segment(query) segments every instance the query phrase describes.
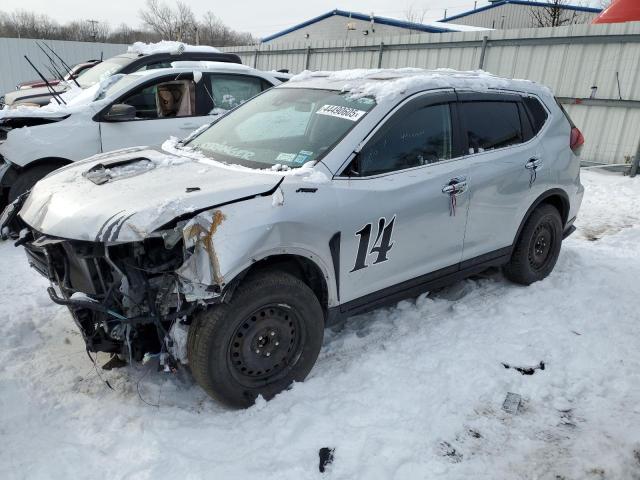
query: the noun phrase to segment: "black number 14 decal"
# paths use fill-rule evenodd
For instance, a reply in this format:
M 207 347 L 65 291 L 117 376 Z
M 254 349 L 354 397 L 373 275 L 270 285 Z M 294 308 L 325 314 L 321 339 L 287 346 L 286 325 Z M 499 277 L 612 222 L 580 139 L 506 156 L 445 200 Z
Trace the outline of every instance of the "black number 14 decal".
M 359 244 L 355 264 L 351 272 L 353 272 L 368 267 L 367 262 L 367 256 L 371 254 L 377 254 L 374 265 L 388 260 L 387 256 L 394 244 L 392 241 L 393 230 L 396 217 L 394 216 L 388 224 L 385 217 L 379 218 L 378 227 L 376 238 L 370 250 L 369 247 L 370 240 L 372 229 L 372 223 L 367 224 L 355 234 L 359 239 Z

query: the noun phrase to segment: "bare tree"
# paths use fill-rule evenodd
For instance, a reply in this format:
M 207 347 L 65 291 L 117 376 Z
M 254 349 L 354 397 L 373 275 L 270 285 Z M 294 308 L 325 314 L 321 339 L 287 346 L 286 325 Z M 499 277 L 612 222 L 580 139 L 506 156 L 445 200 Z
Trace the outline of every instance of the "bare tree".
M 417 8 L 412 4 L 405 10 L 404 15 L 406 21 L 419 24 L 423 23 L 427 12 L 427 8 Z
M 238 45 L 249 45 L 255 42 L 250 34 L 237 32 L 231 29 L 227 26 L 217 17 L 211 11 L 207 11 L 202 21 L 198 23 L 198 28 L 200 43 L 219 46 Z
M 546 0 L 546 5 L 542 6 L 532 6 L 530 11 L 531 13 L 532 23 L 534 27 L 555 27 L 577 23 L 579 19 L 580 13 L 575 10 L 566 9 L 565 6 L 569 4 L 569 0 Z
M 178 34 L 176 14 L 172 8 L 167 5 L 156 0 L 147 0 L 146 5 L 146 9 L 140 11 L 139 15 L 146 26 L 157 33 L 163 38 L 169 40 L 173 40 L 177 39 Z
M 158 0 L 147 0 L 146 8 L 139 13 L 147 29 L 143 30 L 132 28 L 124 22 L 112 30 L 107 23 L 91 20 L 77 20 L 61 25 L 47 16 L 20 10 L 9 13 L 0 11 L 0 37 L 19 38 L 33 38 L 59 40 L 92 41 L 115 43 L 131 43 L 138 41 L 180 40 L 189 43 L 196 43 L 199 37 L 200 43 L 219 46 L 251 44 L 255 41 L 250 34 L 238 32 L 228 27 L 209 10 L 199 22 L 187 2 L 177 1 L 174 8 Z

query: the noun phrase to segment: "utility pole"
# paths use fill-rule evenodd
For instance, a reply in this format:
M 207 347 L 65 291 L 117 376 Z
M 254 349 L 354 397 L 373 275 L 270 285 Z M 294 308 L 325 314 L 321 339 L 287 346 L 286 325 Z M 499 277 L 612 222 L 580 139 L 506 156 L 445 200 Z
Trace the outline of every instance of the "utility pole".
M 90 19 L 86 21 L 91 24 L 92 33 L 93 41 L 95 42 L 97 41 L 97 37 L 96 26 L 99 22 L 99 21 L 91 19 Z

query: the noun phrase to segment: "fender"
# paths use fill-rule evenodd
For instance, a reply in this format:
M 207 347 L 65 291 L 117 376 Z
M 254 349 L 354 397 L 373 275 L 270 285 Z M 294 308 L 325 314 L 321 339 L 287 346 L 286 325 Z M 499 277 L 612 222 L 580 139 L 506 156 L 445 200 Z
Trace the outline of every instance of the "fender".
M 307 259 L 321 271 L 327 287 L 328 299 L 328 308 L 338 305 L 337 280 L 320 255 L 306 248 L 300 247 L 285 247 L 266 250 L 261 252 L 245 262 L 238 264 L 238 266 L 226 274 L 226 287 L 223 291 L 223 296 L 232 295 L 236 285 L 241 281 L 246 274 L 255 264 L 272 256 L 281 256 L 302 257 Z

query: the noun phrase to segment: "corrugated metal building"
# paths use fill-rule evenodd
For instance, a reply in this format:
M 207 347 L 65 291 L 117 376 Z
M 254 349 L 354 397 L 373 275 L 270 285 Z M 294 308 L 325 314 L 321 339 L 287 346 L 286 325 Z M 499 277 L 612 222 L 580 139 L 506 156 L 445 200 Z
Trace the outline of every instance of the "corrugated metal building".
M 0 38 L 0 58 L 3 62 L 0 72 L 0 95 L 15 89 L 17 83 L 38 79 L 37 74 L 24 58 L 25 54 L 48 79 L 52 77 L 46 67 L 50 62 L 37 45 L 38 40 L 30 39 Z M 102 55 L 107 58 L 126 52 L 128 45 L 85 42 L 60 41 L 55 40 L 46 40 L 47 45 L 51 46 L 70 66 L 91 59 L 100 59 Z
M 522 0 L 489 0 L 490 4 L 473 10 L 442 19 L 440 22 L 447 23 L 452 22 L 456 24 L 496 29 L 532 28 L 551 25 L 540 25 L 536 17 L 536 13 L 543 18 L 547 18 L 544 12 L 551 7 L 545 2 Z M 602 10 L 598 8 L 593 8 L 574 5 L 558 5 L 559 15 L 559 25 L 580 24 L 590 23 Z
M 436 22 L 428 24 L 415 23 L 377 16 L 335 9 L 322 15 L 318 16 L 262 39 L 262 43 L 270 45 L 305 41 L 309 42 L 330 40 L 347 42 L 363 38 L 380 38 L 398 35 L 408 35 L 425 33 L 440 33 L 454 31 L 469 30 L 468 26 L 460 26 L 452 24 L 440 24 Z

